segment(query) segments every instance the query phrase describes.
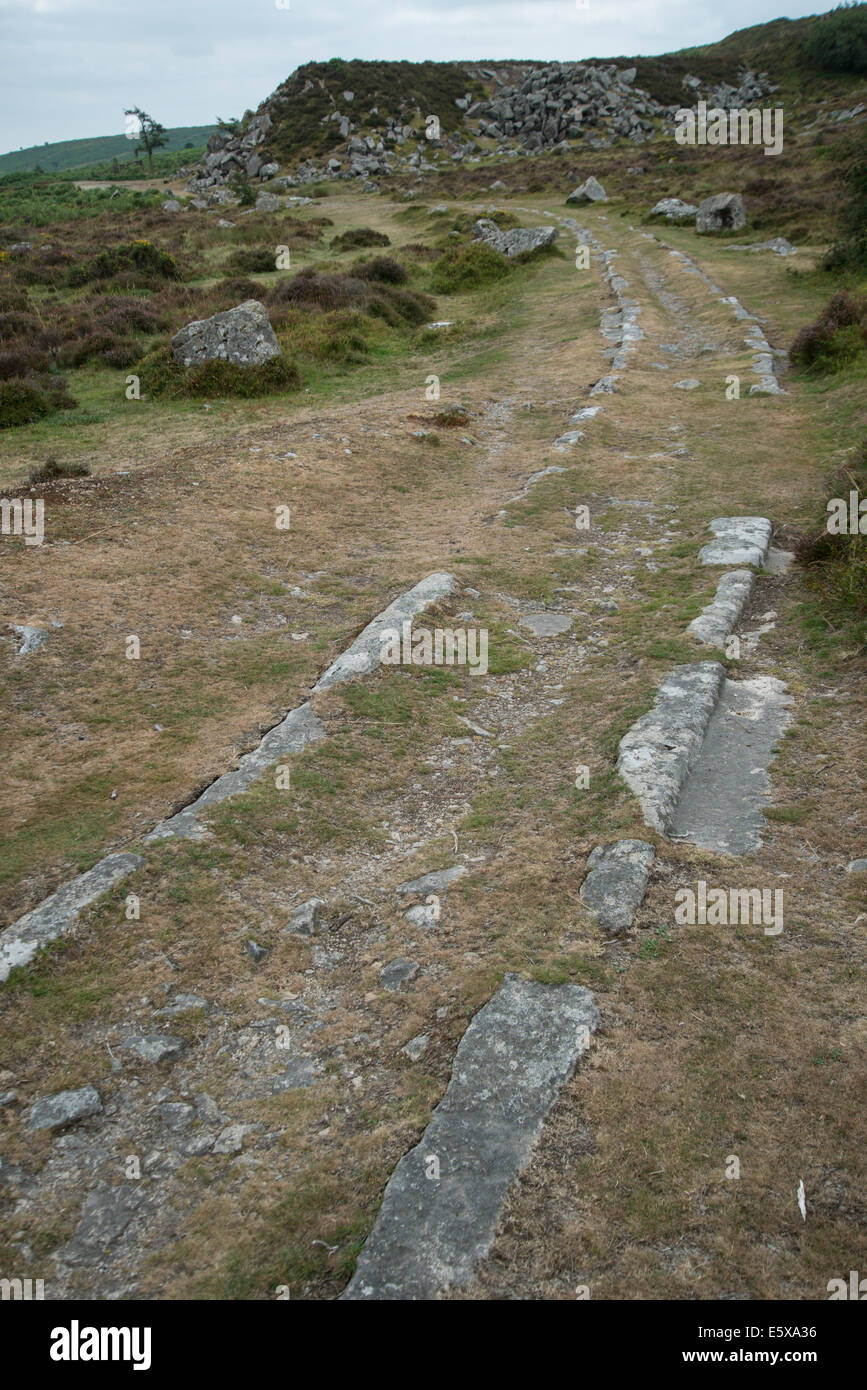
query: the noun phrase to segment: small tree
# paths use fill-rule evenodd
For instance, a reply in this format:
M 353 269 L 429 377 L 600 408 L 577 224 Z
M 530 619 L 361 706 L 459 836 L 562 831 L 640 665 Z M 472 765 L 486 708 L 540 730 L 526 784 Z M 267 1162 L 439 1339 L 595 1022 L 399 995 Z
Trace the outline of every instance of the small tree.
M 136 147 L 135 153 L 145 152 L 147 156 L 150 173 L 153 173 L 153 151 L 168 144 L 168 137 L 164 127 L 145 112 L 137 107 L 124 110 L 124 115 L 137 117 L 139 126 L 138 135 L 140 143 Z

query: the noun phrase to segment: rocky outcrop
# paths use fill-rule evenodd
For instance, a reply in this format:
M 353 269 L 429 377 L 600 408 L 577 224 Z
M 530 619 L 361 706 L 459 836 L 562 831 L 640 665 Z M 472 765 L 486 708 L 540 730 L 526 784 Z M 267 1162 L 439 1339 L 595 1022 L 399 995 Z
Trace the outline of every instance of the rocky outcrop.
M 175 360 L 187 368 L 218 358 L 243 367 L 259 366 L 282 354 L 264 305 L 255 300 L 248 300 L 233 309 L 216 314 L 205 320 L 190 322 L 172 338 L 172 350 Z

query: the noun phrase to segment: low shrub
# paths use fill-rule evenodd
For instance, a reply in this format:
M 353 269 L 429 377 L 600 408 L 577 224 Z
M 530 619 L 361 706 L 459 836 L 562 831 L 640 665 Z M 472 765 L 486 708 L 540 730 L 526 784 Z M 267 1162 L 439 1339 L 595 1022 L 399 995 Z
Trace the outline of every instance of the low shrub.
M 366 262 L 357 262 L 353 268 L 353 273 L 363 279 L 398 285 L 406 283 L 408 277 L 408 273 L 404 266 L 392 257 L 380 256 Z
M 867 634 L 867 534 L 833 534 L 827 529 L 828 513 L 826 508 L 821 527 L 802 540 L 796 550 L 798 562 L 806 571 L 811 585 L 820 596 L 827 620 L 833 625 L 854 624 L 862 642 Z M 827 482 L 827 498 L 840 497 L 848 506 L 849 492 L 854 491 L 862 498 L 867 497 L 867 440 L 865 440 L 852 462 L 838 471 Z
M 791 346 L 789 355 L 792 363 L 806 371 L 817 374 L 837 371 L 856 360 L 867 349 L 867 300 L 861 296 L 853 298 L 844 290 L 837 290 L 814 323 L 801 330 Z
M 39 376 L 26 380 L 18 378 L 0 382 L 0 429 L 32 423 L 58 410 L 75 408 L 76 403 L 67 393 L 65 381 L 58 377 Z
M 391 245 L 390 238 L 385 234 L 369 228 L 358 228 L 348 230 L 332 239 L 330 244 L 333 249 L 341 250 Z
M 301 380 L 297 365 L 285 357 L 275 358 L 261 366 L 243 367 L 218 358 L 194 367 L 185 368 L 175 361 L 170 346 L 163 345 L 146 355 L 139 364 L 138 372 L 143 390 L 156 397 L 174 398 L 193 397 L 230 397 L 250 398 L 293 391 L 300 388 Z
M 431 286 L 434 290 L 443 293 L 462 293 L 481 288 L 502 278 L 510 272 L 506 257 L 485 243 L 480 241 L 469 243 L 458 243 L 448 248 L 435 264 L 432 271 Z
M 181 278 L 179 267 L 172 256 L 156 247 L 149 240 L 140 239 L 103 250 L 86 261 L 71 267 L 67 274 L 67 284 L 76 287 L 93 281 L 115 279 L 116 284 L 124 283 L 133 287 L 140 284 L 146 287 L 150 281 L 176 280 Z
M 53 457 L 49 457 L 44 464 L 29 471 L 28 481 L 31 486 L 48 483 L 64 479 L 90 476 L 91 472 L 89 466 L 81 462 L 59 462 Z
M 229 268 L 242 274 L 261 273 L 270 272 L 276 270 L 276 256 L 274 247 L 243 247 L 232 253 L 227 262 Z

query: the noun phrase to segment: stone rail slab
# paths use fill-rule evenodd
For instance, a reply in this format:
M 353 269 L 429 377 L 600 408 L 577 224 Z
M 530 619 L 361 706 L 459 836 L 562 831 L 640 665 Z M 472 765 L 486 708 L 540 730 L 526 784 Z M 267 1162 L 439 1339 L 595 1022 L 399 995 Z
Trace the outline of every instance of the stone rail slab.
M 751 594 L 755 581 L 755 576 L 752 570 L 737 570 L 723 575 L 719 580 L 715 597 L 688 626 L 688 631 L 694 634 L 699 640 L 707 645 L 723 647 L 729 634 L 733 631 Z
M 35 908 L 7 927 L 0 935 L 0 980 L 6 980 L 12 969 L 28 964 L 43 946 L 63 935 L 74 931 L 80 912 L 116 884 L 145 864 L 143 856 L 130 853 L 108 855 L 96 863 L 93 867 L 62 886 Z
M 763 565 L 768 552 L 772 531 L 770 519 L 754 516 L 714 518 L 708 525 L 716 540 L 705 545 L 699 552 L 699 560 L 703 565 L 754 566 L 758 568 Z
M 770 785 L 767 769 L 777 743 L 789 721 L 791 701 L 782 682 L 772 677 L 760 677 L 750 680 L 724 681 L 719 700 L 709 722 L 701 752 L 692 768 L 669 826 L 670 837 L 690 842 L 700 848 L 738 857 L 760 848 L 765 820 L 762 811 L 768 800 Z
M 676 667 L 659 688 L 654 707 L 639 719 L 620 740 L 617 770 L 640 801 L 646 825 L 666 835 L 683 786 L 701 750 L 706 731 L 725 679 L 725 669 L 719 662 L 702 662 Z
M 575 985 L 546 986 L 508 974 L 499 990 L 472 1020 L 457 1050 L 448 1088 L 419 1144 L 400 1160 L 387 1186 L 379 1215 L 342 1300 L 430 1300 L 449 1288 L 467 1284 L 492 1245 L 508 1191 L 529 1160 L 545 1118 L 581 1056 L 598 1021 L 598 1011 L 590 991 Z

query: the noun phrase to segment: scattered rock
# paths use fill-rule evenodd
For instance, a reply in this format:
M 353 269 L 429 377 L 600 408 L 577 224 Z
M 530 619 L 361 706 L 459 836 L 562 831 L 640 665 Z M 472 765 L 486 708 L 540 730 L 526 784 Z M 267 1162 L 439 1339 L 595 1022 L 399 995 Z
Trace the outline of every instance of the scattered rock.
M 576 188 L 566 199 L 567 205 L 581 205 L 592 203 L 608 201 L 607 195 L 603 187 L 594 176 L 590 176 L 587 180 Z
M 277 1094 L 292 1089 L 311 1087 L 315 1079 L 316 1071 L 314 1060 L 308 1057 L 296 1056 L 287 1060 L 284 1072 L 275 1079 L 272 1084 L 272 1093 Z
M 678 198 L 665 198 L 658 201 L 652 209 L 650 216 L 663 216 L 670 222 L 679 222 L 691 219 L 698 211 L 697 207 Z
M 144 1200 L 144 1194 L 134 1182 L 128 1182 L 114 1187 L 101 1183 L 84 1201 L 81 1218 L 73 1239 L 58 1251 L 58 1257 L 62 1262 L 73 1264 L 94 1261 L 105 1256 L 109 1248 L 122 1234 Z
M 245 949 L 247 953 L 257 965 L 266 959 L 269 953 L 269 949 L 261 946 L 252 939 L 248 939 L 245 943 Z
M 135 1035 L 127 1039 L 122 1045 L 127 1050 L 131 1051 L 143 1060 L 153 1063 L 159 1063 L 165 1060 L 171 1060 L 177 1057 L 183 1049 L 184 1044 L 182 1039 L 171 1035 L 155 1034 Z
M 326 905 L 324 900 L 314 897 L 302 903 L 293 911 L 284 933 L 304 937 L 316 936 L 321 930 L 322 922 L 322 912 Z
M 403 958 L 398 957 L 388 963 L 380 973 L 380 981 L 385 988 L 393 991 L 401 988 L 405 984 L 413 980 L 419 974 L 419 966 Z
M 692 390 L 699 388 L 701 384 L 698 379 L 690 378 L 686 378 L 674 383 L 675 389 Z
M 102 1111 L 103 1107 L 98 1092 L 91 1084 L 76 1090 L 66 1090 L 36 1101 L 31 1108 L 28 1127 L 32 1130 L 61 1127 Z
M 451 885 L 468 872 L 465 865 L 456 865 L 451 867 L 432 872 L 415 879 L 407 881 L 398 885 L 395 891 L 401 895 L 417 895 L 424 896 L 431 893 L 444 894 Z
M 407 1056 L 413 1062 L 417 1061 L 423 1056 L 429 1045 L 429 1034 L 419 1034 L 407 1042 L 400 1050 L 402 1054 Z

